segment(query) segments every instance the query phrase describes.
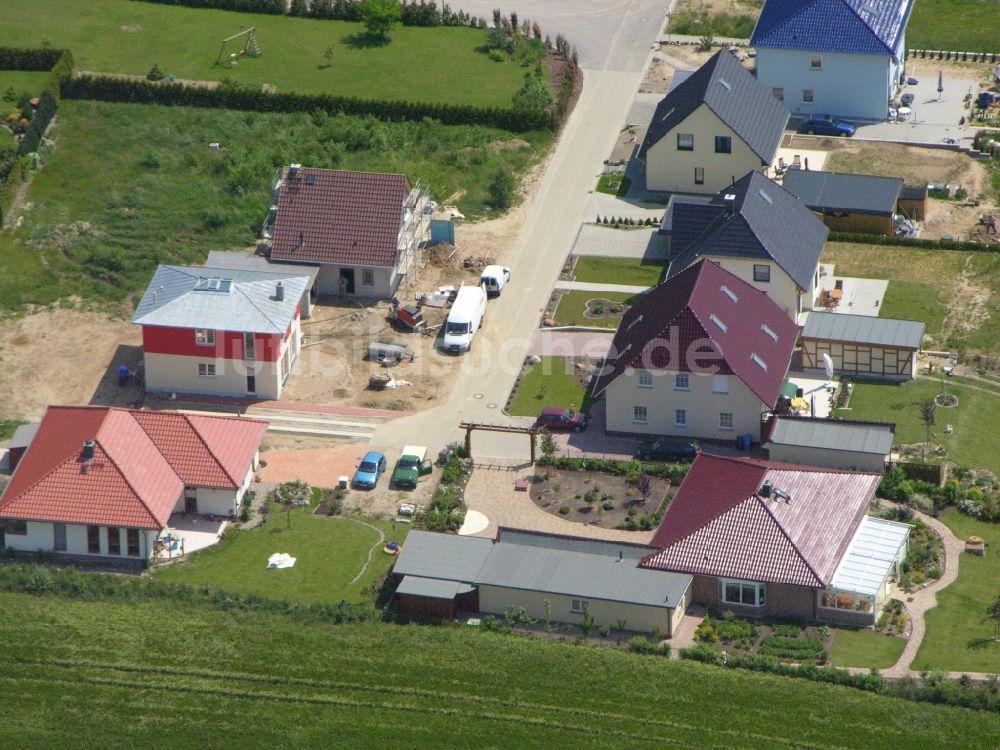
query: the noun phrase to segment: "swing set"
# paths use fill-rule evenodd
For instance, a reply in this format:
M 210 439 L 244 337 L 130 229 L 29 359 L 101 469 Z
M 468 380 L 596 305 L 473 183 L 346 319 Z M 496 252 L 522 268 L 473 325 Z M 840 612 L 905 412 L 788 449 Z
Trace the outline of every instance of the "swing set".
M 231 67 L 236 64 L 239 58 L 245 56 L 256 58 L 262 55 L 263 51 L 257 40 L 255 26 L 222 40 L 222 45 L 214 65 L 218 66 Z

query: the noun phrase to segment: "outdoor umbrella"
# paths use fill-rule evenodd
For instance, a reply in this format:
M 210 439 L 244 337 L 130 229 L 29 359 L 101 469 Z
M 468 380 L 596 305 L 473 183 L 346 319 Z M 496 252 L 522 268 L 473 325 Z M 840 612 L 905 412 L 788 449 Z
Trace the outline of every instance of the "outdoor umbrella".
M 944 90 L 943 81 L 943 71 L 939 71 L 939 78 L 938 83 L 937 90 L 939 94 L 939 101 Z

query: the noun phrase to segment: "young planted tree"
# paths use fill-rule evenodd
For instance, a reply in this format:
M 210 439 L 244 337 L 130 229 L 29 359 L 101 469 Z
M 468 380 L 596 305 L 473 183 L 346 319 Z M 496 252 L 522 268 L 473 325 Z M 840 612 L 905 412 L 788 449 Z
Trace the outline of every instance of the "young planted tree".
M 639 476 L 639 477 L 636 483 L 636 487 L 640 494 L 642 499 L 642 505 L 645 506 L 652 491 L 652 482 L 650 476 L 644 473 Z
M 522 112 L 543 112 L 553 103 L 554 99 L 552 92 L 548 85 L 537 72 L 525 74 L 524 81 L 521 88 L 515 92 L 512 98 L 512 106 L 515 111 Z
M 998 593 L 986 610 L 986 620 L 993 620 L 995 627 L 994 640 L 1000 640 L 1000 593 Z
M 543 427 L 540 432 L 541 432 L 540 448 L 543 456 L 550 458 L 556 453 L 557 447 L 551 432 L 547 427 Z
M 402 15 L 402 10 L 399 0 L 363 0 L 359 7 L 361 19 L 368 33 L 373 36 L 384 41 L 389 40 L 389 33 L 393 27 L 400 23 Z
M 920 419 L 925 426 L 926 434 L 926 442 L 930 444 L 931 430 L 935 423 L 935 416 L 936 406 L 934 398 L 923 400 L 919 405 L 920 411 Z
M 596 626 L 596 619 L 590 611 L 588 603 L 583 603 L 583 617 L 578 626 L 584 639 L 586 639 Z
M 328 68 L 332 66 L 332 62 L 334 57 L 335 49 L 335 45 L 332 43 L 327 46 L 324 52 L 324 57 L 326 61 L 326 67 Z

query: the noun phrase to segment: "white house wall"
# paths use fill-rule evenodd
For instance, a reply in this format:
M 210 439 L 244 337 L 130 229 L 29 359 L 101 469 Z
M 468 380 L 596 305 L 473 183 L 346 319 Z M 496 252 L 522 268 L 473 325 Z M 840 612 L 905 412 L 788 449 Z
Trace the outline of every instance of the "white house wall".
M 26 521 L 27 534 L 23 535 L 5 534 L 5 544 L 7 548 L 24 552 L 56 552 L 54 548 L 54 524 L 47 522 Z M 66 524 L 66 549 L 56 554 L 76 555 L 86 557 L 109 557 L 108 527 L 100 527 L 100 552 L 95 554 L 88 551 L 87 525 Z M 121 554 L 115 557 L 133 560 L 149 559 L 155 541 L 159 534 L 158 530 L 140 530 L 139 536 L 140 548 L 140 556 L 128 556 L 127 551 L 127 536 L 125 527 L 114 528 L 120 536 L 120 546 Z
M 709 374 L 699 375 L 691 372 L 689 379 L 690 387 L 687 391 L 674 389 L 674 371 L 658 370 L 653 372 L 653 387 L 639 386 L 637 372 L 623 373 L 606 390 L 607 432 L 658 435 L 673 435 L 732 442 L 738 435 L 751 434 L 755 441 L 759 440 L 763 405 L 758 397 L 735 375 L 728 375 L 729 394 L 713 393 L 713 377 Z M 646 406 L 648 419 L 646 424 L 633 422 L 634 406 Z M 733 429 L 720 429 L 720 415 L 723 411 L 733 414 Z M 675 426 L 675 413 L 676 409 L 685 409 L 687 417 L 687 427 Z
M 769 448 L 769 456 L 771 460 L 783 462 L 818 466 L 848 470 L 882 473 L 885 468 L 886 456 L 855 451 L 825 449 L 803 446 L 782 445 L 772 444 Z
M 385 299 L 392 297 L 401 277 L 396 274 L 394 267 L 378 267 L 342 266 L 354 271 L 355 292 L 349 296 Z M 340 279 L 341 266 L 334 264 L 321 264 L 317 280 L 317 292 L 322 295 L 337 296 L 341 294 Z M 373 271 L 373 285 L 363 285 L 363 268 Z
M 715 194 L 752 170 L 761 168 L 761 160 L 734 131 L 722 122 L 706 104 L 702 105 L 648 149 L 646 155 L 646 186 L 648 190 Z M 694 147 L 693 151 L 678 151 L 677 146 L 677 133 L 694 134 Z M 728 154 L 715 153 L 715 136 L 727 136 L 731 138 L 732 152 Z M 704 184 L 695 184 L 695 167 L 704 168 Z
M 837 53 L 822 53 L 822 69 L 814 69 L 810 66 L 813 53 L 809 51 L 763 48 L 758 50 L 756 69 L 758 82 L 769 90 L 783 88 L 785 106 L 795 115 L 830 114 L 847 119 L 886 120 L 889 99 L 894 90 L 894 77 L 898 77 L 898 67 L 892 64 L 890 55 L 881 56 Z M 803 102 L 803 90 L 813 90 L 813 103 Z
M 256 396 L 269 399 L 278 399 L 281 390 L 280 361 L 248 361 L 208 357 L 199 357 L 145 352 L 144 356 L 146 387 L 149 392 L 167 392 L 214 394 L 239 397 L 247 396 L 247 368 L 253 368 L 255 375 Z M 198 376 L 198 363 L 215 363 L 216 376 Z

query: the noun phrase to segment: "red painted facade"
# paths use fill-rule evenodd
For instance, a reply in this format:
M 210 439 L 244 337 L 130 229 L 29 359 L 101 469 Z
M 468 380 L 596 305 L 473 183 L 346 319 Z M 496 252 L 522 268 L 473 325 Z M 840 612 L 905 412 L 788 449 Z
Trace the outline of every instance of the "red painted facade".
M 203 345 L 196 343 L 195 329 L 188 329 L 154 326 L 143 326 L 143 349 L 146 354 L 164 354 L 208 358 L 218 358 L 242 361 L 244 357 L 244 334 L 240 332 L 214 331 L 214 345 Z M 282 337 L 277 334 L 254 334 L 255 353 L 254 361 L 276 362 L 280 357 Z

